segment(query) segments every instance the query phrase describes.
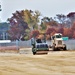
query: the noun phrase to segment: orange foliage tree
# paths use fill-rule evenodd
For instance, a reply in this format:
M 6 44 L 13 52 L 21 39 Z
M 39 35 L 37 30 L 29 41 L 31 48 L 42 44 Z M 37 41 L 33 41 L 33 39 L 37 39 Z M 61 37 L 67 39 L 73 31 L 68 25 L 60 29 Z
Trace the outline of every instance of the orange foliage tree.
M 33 38 L 37 38 L 39 35 L 40 34 L 38 30 L 33 30 L 30 35 L 30 38 L 35 37 Z

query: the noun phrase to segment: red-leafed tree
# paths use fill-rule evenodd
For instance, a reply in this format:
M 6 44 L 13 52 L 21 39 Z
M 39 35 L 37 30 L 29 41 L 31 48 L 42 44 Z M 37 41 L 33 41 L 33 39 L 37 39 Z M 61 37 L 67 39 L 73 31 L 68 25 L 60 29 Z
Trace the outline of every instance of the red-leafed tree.
M 63 34 L 64 30 L 64 29 L 65 28 L 61 27 L 57 29 L 59 30 L 56 32 Z
M 64 36 L 68 36 L 68 34 L 70 30 L 69 28 L 64 28 L 63 36 L 64 34 Z
M 51 36 L 52 35 L 55 33 L 56 33 L 56 32 L 55 28 L 48 28 L 46 32 L 46 34 Z
M 12 37 L 12 34 L 10 32 L 13 32 L 15 39 L 21 39 L 22 38 L 22 40 L 27 39 L 27 37 L 29 37 L 30 32 L 35 29 L 38 29 L 39 17 L 40 16 L 40 12 L 39 11 L 36 11 L 34 12 L 32 10 L 27 10 L 27 9 L 26 10 L 22 10 L 22 11 L 17 11 L 16 12 L 12 14 L 13 16 L 11 18 L 8 19 L 9 22 L 10 24 L 10 30 L 8 31 L 10 36 L 12 40 L 13 37 Z M 13 31 L 15 29 L 19 32 L 16 33 L 16 31 Z M 15 33 L 17 34 L 15 35 Z M 12 29 L 13 28 L 13 30 Z M 9 31 L 10 31 L 10 32 Z M 19 35 L 19 36 L 18 36 Z
M 33 30 L 31 33 L 30 38 L 35 37 L 33 38 L 37 38 L 39 35 L 40 34 L 38 30 Z
M 10 18 L 8 20 L 10 24 L 10 30 L 8 32 L 10 36 L 11 39 L 14 40 L 18 39 L 18 40 L 23 36 L 25 35 L 25 30 L 29 28 L 27 23 L 25 22 L 23 18 L 24 14 L 23 11 L 16 11 L 16 12 L 12 14 L 14 15 Z
M 75 22 L 74 22 L 71 28 L 72 36 L 72 38 L 75 38 Z
M 71 27 L 72 25 L 75 20 L 75 12 L 70 12 L 67 16 L 67 18 L 69 19 L 69 23 Z
M 75 32 L 74 30 L 72 38 L 74 38 L 75 40 Z
M 64 28 L 63 36 L 67 37 L 72 38 L 73 33 L 72 32 L 70 28 Z

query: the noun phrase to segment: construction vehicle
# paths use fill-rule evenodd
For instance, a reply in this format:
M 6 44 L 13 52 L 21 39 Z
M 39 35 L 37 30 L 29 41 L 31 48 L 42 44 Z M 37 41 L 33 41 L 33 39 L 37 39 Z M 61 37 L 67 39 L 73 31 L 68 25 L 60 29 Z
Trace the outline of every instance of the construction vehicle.
M 49 49 L 48 44 L 47 45 L 45 38 L 42 42 L 42 39 L 37 38 L 39 39 L 32 38 L 31 41 L 33 47 L 32 48 L 33 55 L 38 54 L 48 54 Z
M 64 49 L 62 50 L 67 50 L 66 45 L 63 40 L 62 38 L 62 34 L 60 33 L 55 33 L 52 37 L 51 35 L 52 45 L 53 46 L 51 46 L 53 50 L 54 51 L 61 50 Z

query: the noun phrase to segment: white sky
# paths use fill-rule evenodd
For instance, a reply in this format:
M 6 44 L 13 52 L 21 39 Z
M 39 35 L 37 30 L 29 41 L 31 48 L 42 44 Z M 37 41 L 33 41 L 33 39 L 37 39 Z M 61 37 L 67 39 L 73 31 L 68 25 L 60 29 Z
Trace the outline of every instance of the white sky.
M 2 11 L 0 13 L 0 17 L 1 21 L 6 21 L 8 17 L 9 19 L 12 15 L 12 13 L 13 13 L 17 10 L 22 10 L 29 9 L 30 11 L 30 9 L 34 11 L 36 10 L 40 11 L 43 16 L 53 17 L 57 15 L 55 14 L 62 14 L 66 15 L 70 12 L 75 12 L 75 0 L 0 0 L 0 3 L 2 7 Z

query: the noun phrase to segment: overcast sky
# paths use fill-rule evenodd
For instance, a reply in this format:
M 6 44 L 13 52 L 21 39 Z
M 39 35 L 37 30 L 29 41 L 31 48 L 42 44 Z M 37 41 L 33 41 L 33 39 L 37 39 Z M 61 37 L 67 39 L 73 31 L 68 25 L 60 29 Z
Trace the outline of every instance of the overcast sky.
M 29 9 L 30 11 L 30 9 L 34 11 L 37 10 L 39 10 L 41 12 L 42 16 L 44 16 L 53 17 L 57 15 L 55 14 L 62 14 L 66 15 L 70 12 L 75 12 L 75 0 L 0 0 L 0 3 L 2 7 L 2 11 L 0 13 L 0 17 L 1 21 L 6 21 L 8 17 L 9 19 L 12 15 L 12 13 L 13 13 L 17 10 L 22 10 Z

